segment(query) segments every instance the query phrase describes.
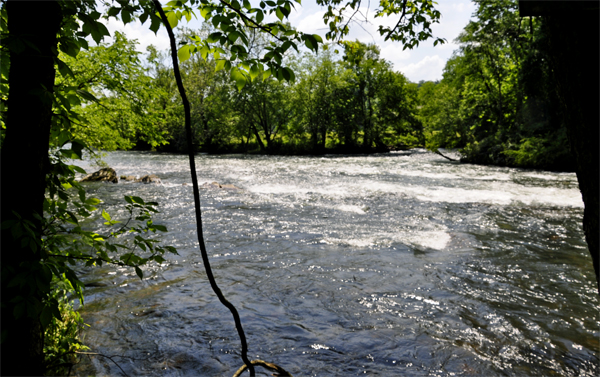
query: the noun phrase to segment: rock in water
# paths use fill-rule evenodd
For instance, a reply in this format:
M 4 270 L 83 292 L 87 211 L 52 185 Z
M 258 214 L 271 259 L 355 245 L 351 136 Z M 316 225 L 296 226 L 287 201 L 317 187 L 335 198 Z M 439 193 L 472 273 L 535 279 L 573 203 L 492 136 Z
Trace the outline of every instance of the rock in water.
M 97 171 L 91 174 L 87 175 L 80 180 L 80 182 L 87 182 L 104 181 L 108 182 L 117 183 L 118 182 L 118 178 L 115 170 L 109 167 L 110 168 L 104 168 Z
M 222 185 L 217 182 L 212 182 L 210 183 L 206 182 L 199 187 L 204 188 L 215 188 L 233 190 L 242 190 L 232 184 L 224 184 Z
M 132 175 L 121 175 L 120 178 L 122 180 L 131 181 L 135 181 L 136 179 L 136 177 Z
M 141 182 L 146 184 L 151 183 L 162 183 L 160 178 L 157 176 L 153 174 L 149 175 L 146 175 L 140 178 L 137 182 Z

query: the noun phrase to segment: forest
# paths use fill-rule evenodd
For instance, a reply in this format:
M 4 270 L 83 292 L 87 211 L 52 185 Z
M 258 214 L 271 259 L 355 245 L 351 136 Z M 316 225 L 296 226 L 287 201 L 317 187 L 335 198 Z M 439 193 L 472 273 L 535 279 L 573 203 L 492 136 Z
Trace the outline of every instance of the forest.
M 167 227 L 153 221 L 159 203 L 128 194 L 116 214 L 105 211 L 103 201 L 90 195 L 78 180 L 85 171 L 72 162 L 91 155 L 101 158 L 101 151 L 153 151 L 168 154 L 190 153 L 192 178 L 194 153 L 287 155 L 366 154 L 420 148 L 443 154 L 445 149 L 455 149 L 466 163 L 577 172 L 585 206 L 584 231 L 598 276 L 597 150 L 595 146 L 597 120 L 590 112 L 596 97 L 582 98 L 583 74 L 597 68 L 573 37 L 573 44 L 564 44 L 569 29 L 575 35 L 593 35 L 594 23 L 560 26 L 558 19 L 520 15 L 517 0 L 477 2 L 476 12 L 457 40 L 460 47 L 446 65 L 441 81 L 412 83 L 383 58 L 377 45 L 342 40 L 349 33 L 344 11 L 357 7 L 361 1 L 316 0 L 326 7 L 327 44 L 320 35 L 303 33 L 284 22 L 297 0 L 262 1 L 255 7 L 248 1 L 172 1 L 162 7 L 159 2 L 118 0 L 101 9 L 95 1 L 43 2 L 29 9 L 26 2 L 3 1 L 0 16 L 1 49 L 0 70 L 0 141 L 3 163 L 2 220 L 2 338 L 3 374 L 16 375 L 67 374 L 76 355 L 87 349 L 78 334 L 84 323 L 72 300 L 84 301 L 84 287 L 77 269 L 111 265 L 126 268 L 142 280 L 146 266 L 160 264 L 178 250 L 159 241 Z M 118 32 L 106 43 L 109 33 L 101 18 L 113 17 L 127 23 L 137 18 L 155 32 L 190 19 L 194 7 L 206 21 L 201 30 L 178 29 L 177 42 L 183 85 L 173 75 L 175 67 L 169 60 L 171 52 L 149 47 L 145 53 L 137 52 L 137 42 Z M 400 14 L 400 22 L 392 29 L 381 26 L 379 32 L 409 48 L 434 38 L 430 24 L 439 22 L 440 14 L 431 0 L 381 2 L 375 16 Z M 564 69 L 571 57 L 581 57 L 582 70 Z M 26 353 L 31 362 L 24 366 L 5 360 L 17 360 Z M 193 177 L 197 215 L 200 220 L 198 186 Z M 102 230 L 89 228 L 92 219 L 102 221 Z M 266 13 L 278 17 L 276 22 L 263 21 Z M 244 364 L 254 373 L 242 345 Z M 182 99 L 182 85 L 186 88 L 189 104 Z
M 441 148 L 458 148 L 464 162 L 573 172 L 574 163 L 568 143 L 565 127 L 559 113 L 548 61 L 547 37 L 539 19 L 519 17 L 516 1 L 480 3 L 473 19 L 458 37 L 460 47 L 446 64 L 441 81 L 412 83 L 380 56 L 379 47 L 356 41 L 323 46 L 317 53 L 289 50 L 283 58 L 295 77 L 289 81 L 264 73 L 254 73 L 258 78 L 241 86 L 224 67 L 224 60 L 198 54 L 185 56 L 186 48 L 181 48 L 183 80 L 190 96 L 194 145 L 197 152 L 218 153 L 310 154 L 339 153 L 371 153 L 420 147 L 435 151 Z M 92 147 L 103 150 L 151 150 L 178 153 L 185 152 L 185 133 L 183 127 L 183 111 L 166 51 L 158 51 L 151 45 L 145 55 L 137 51 L 135 41 L 117 32 L 113 43 L 92 47 L 73 58 L 63 54 L 62 58 L 75 74 L 76 81 L 65 85 L 86 86 L 97 100 L 76 105 L 74 110 L 85 120 L 74 126 L 74 132 Z M 247 30 L 251 40 L 248 54 L 262 57 L 276 40 L 256 31 Z M 208 38 L 216 31 L 206 23 L 205 28 L 197 31 L 184 31 L 177 37 L 181 44 L 190 42 L 190 37 L 196 35 Z

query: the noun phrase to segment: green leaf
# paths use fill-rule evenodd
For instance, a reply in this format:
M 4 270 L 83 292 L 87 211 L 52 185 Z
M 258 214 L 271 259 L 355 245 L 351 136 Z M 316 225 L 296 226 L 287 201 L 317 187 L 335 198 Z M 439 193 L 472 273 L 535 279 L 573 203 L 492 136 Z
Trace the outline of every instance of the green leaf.
M 69 131 L 65 130 L 62 130 L 58 137 L 58 145 L 62 147 L 63 146 L 69 141 L 71 137 L 71 133 Z
M 143 205 L 145 204 L 144 200 L 142 198 L 135 196 L 131 196 L 131 200 L 136 203 Z
M 180 62 L 183 62 L 189 59 L 190 57 L 190 45 L 183 45 L 178 51 L 178 57 Z
M 286 80 L 293 82 L 295 81 L 295 76 L 294 71 L 287 67 L 285 68 L 284 69 L 284 78 L 287 74 Z
M 139 16 L 139 21 L 143 24 L 144 24 L 149 16 L 149 14 L 148 13 L 144 13 Z
M 223 69 L 225 64 L 225 60 L 217 60 L 216 63 L 215 67 L 215 71 L 219 71 Z
M 264 17 L 264 13 L 260 10 L 258 10 L 256 14 L 256 20 L 259 24 L 260 23 L 263 21 Z
M 165 232 L 167 232 L 168 231 L 166 227 L 162 225 L 158 225 L 154 224 L 154 228 L 155 228 L 160 231 Z
M 314 50 L 314 46 L 311 40 L 308 36 L 306 36 L 305 41 L 305 43 L 306 47 L 310 49 L 310 50 Z
M 235 80 L 238 91 L 242 91 L 241 90 L 246 84 L 246 78 L 237 68 L 233 68 L 231 72 L 231 76 L 233 80 Z
M 69 169 L 70 169 L 74 172 L 80 173 L 83 174 L 87 174 L 87 172 L 82 168 L 78 166 L 74 165 L 69 165 Z
M 110 7 L 107 13 L 109 17 L 116 17 L 119 13 L 121 10 L 121 8 L 117 7 Z
M 89 199 L 85 200 L 85 204 L 92 205 L 97 205 L 101 203 L 101 201 L 99 199 L 95 198 L 91 197 L 93 198 L 87 198 Z
M 234 42 L 239 38 L 240 34 L 240 33 L 236 31 L 232 31 L 234 32 L 229 33 L 228 38 L 232 43 L 236 43 Z
M 283 8 L 278 7 L 276 10 L 276 16 L 280 19 L 278 20 L 283 21 L 284 15 L 282 11 L 280 10 Z
M 135 266 L 135 271 L 138 277 L 142 280 L 143 280 L 143 273 L 141 269 L 137 266 Z
M 220 32 L 214 32 L 207 37 L 206 41 L 209 43 L 214 43 L 218 41 L 222 37 L 222 33 Z
M 111 217 L 109 213 L 108 213 L 104 210 L 102 210 L 102 217 L 109 222 L 111 221 Z
M 121 17 L 122 21 L 126 24 L 130 22 L 131 22 L 131 14 L 128 10 L 124 9 L 121 12 Z
M 151 24 L 149 28 L 152 31 L 156 34 L 162 24 L 162 23 L 160 18 L 155 16 L 151 18 Z
M 249 72 L 250 76 L 250 80 L 253 81 L 260 73 L 260 71 L 257 65 L 255 64 L 254 66 L 253 64 Z
M 93 95 L 87 91 L 79 89 L 77 90 L 76 91 L 77 95 L 78 95 L 84 99 L 90 101 L 95 102 L 99 102 L 99 100 Z
M 69 66 L 61 60 L 60 59 L 56 59 L 56 64 L 57 62 L 58 69 L 61 75 L 66 78 L 66 77 L 70 76 L 71 77 L 75 77 L 73 72 Z
M 205 20 L 208 20 L 210 17 L 212 10 L 212 8 L 210 7 L 204 7 L 200 9 L 201 15 Z
M 265 71 L 262 74 L 263 82 L 269 77 L 272 75 L 272 69 L 269 69 Z
M 178 25 L 178 21 L 179 21 L 177 16 L 174 11 L 173 13 L 172 11 L 168 13 L 167 14 L 167 19 L 169 23 L 169 24 L 173 29 Z
M 92 37 L 97 44 L 101 44 L 100 43 L 104 36 L 110 36 L 110 34 L 108 30 L 105 25 L 99 22 L 95 21 L 94 20 L 91 30 Z
M 70 157 L 73 158 L 82 159 L 83 150 L 86 146 L 79 140 L 73 140 L 71 143 L 71 151 L 73 156 L 76 156 L 74 157 Z

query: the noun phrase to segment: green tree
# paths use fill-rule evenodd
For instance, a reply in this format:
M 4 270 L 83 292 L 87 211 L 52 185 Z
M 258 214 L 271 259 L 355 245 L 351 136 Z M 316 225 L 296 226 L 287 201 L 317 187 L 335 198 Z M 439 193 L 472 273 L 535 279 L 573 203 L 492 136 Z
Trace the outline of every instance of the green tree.
M 66 92 L 66 98 L 59 97 L 65 104 L 71 97 L 74 101 L 73 111 L 79 115 L 80 121 L 71 122 L 71 133 L 90 147 L 104 150 L 129 149 L 139 144 L 155 147 L 166 143 L 165 137 L 166 129 L 161 121 L 163 109 L 153 105 L 156 89 L 152 79 L 142 65 L 136 49 L 136 42 L 128 40 L 122 33 L 115 32 L 114 41 L 109 45 L 104 43 L 80 52 L 74 57 L 61 52 L 59 59 L 65 63 L 58 66 L 60 74 L 56 86 L 58 91 Z M 79 106 L 76 94 L 83 89 L 92 95 L 83 98 L 86 102 Z
M 237 94 L 236 106 L 239 112 L 239 116 L 238 120 L 243 127 L 249 127 L 256 139 L 262 152 L 273 153 L 277 151 L 277 145 L 276 138 L 280 132 L 286 128 L 293 114 L 292 105 L 290 99 L 291 91 L 286 83 L 277 80 L 270 77 L 263 80 L 258 80 L 247 85 Z
M 421 124 L 415 116 L 417 108 L 416 93 L 416 87 L 411 86 L 406 78 L 400 73 L 393 72 L 389 63 L 379 57 L 379 49 L 374 45 L 367 45 L 358 42 L 345 42 L 344 66 L 347 70 L 345 79 L 347 84 L 338 98 L 342 101 L 343 105 L 338 106 L 338 132 L 349 144 L 351 138 L 362 134 L 362 143 L 361 147 L 362 151 L 381 150 L 387 150 L 388 145 L 395 144 L 399 136 L 403 136 L 405 141 L 411 140 L 411 144 L 423 144 Z M 357 139 L 350 143 L 357 145 Z M 348 110 L 348 114 L 343 113 Z
M 342 84 L 340 76 L 342 71 L 341 65 L 333 59 L 333 51 L 329 48 L 316 55 L 308 53 L 301 56 L 297 69 L 297 81 L 293 87 L 293 99 L 296 115 L 294 121 L 296 127 L 295 132 L 299 137 L 305 133 L 310 136 L 309 149 L 312 153 L 324 153 L 327 140 L 327 134 L 332 131 L 335 120 L 334 104 L 337 100 L 335 94 Z
M 556 112 L 557 99 L 553 94 L 550 71 L 546 62 L 548 57 L 543 48 L 545 38 L 540 27 L 540 21 L 533 21 L 526 25 L 518 14 L 516 1 L 506 0 L 495 2 L 480 2 L 474 15 L 475 19 L 468 24 L 457 40 L 460 44 L 460 48 L 447 63 L 444 72 L 444 78 L 434 91 L 423 92 L 420 115 L 428 136 L 427 146 L 434 151 L 441 147 L 460 147 L 464 161 L 478 163 L 566 170 L 572 169 L 572 159 L 567 147 L 566 129 Z
M 398 144 L 402 147 L 424 146 L 425 142 L 425 138 L 422 124 L 417 115 L 419 103 L 417 85 L 409 82 L 407 78 L 401 73 L 388 70 L 382 74 L 377 94 L 376 111 L 377 115 L 376 120 L 376 126 L 378 138 L 376 142 L 380 145 L 393 146 Z

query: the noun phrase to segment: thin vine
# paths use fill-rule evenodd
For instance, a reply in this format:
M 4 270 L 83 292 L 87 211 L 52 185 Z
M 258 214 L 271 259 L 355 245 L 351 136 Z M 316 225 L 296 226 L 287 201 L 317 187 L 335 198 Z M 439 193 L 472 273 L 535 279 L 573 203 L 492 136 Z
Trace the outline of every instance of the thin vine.
M 216 282 L 209 261 L 203 235 L 199 189 L 196 171 L 194 152 L 192 141 L 191 118 L 190 106 L 181 77 L 178 61 L 176 43 L 172 29 L 164 12 L 158 0 L 153 0 L 154 5 L 160 16 L 169 36 L 173 65 L 173 69 L 177 85 L 184 106 L 185 118 L 185 124 L 189 161 L 192 180 L 195 210 L 198 240 L 204 265 L 211 287 L 217 296 L 220 302 L 229 309 L 234 319 L 237 331 L 240 338 L 242 349 L 241 356 L 245 365 L 234 375 L 238 376 L 246 367 L 250 372 L 250 376 L 255 377 L 255 372 L 254 365 L 268 365 L 268 368 L 279 371 L 285 371 L 274 364 L 263 362 L 259 360 L 250 361 L 247 356 L 248 348 L 245 335 L 237 309 L 224 296 Z M 290 375 L 286 371 L 284 375 Z

